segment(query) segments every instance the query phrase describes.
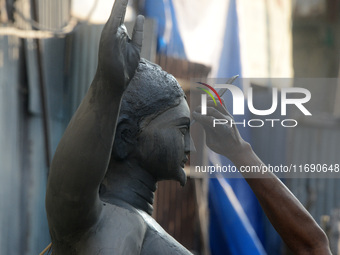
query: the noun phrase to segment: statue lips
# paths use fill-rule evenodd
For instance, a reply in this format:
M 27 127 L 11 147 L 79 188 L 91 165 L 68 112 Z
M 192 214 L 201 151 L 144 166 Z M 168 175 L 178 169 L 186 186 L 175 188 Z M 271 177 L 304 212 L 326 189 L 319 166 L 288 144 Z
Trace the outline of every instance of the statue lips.
M 184 168 L 185 165 L 188 160 L 188 158 L 189 157 L 185 156 L 185 160 L 184 158 L 181 163 L 181 167 Z

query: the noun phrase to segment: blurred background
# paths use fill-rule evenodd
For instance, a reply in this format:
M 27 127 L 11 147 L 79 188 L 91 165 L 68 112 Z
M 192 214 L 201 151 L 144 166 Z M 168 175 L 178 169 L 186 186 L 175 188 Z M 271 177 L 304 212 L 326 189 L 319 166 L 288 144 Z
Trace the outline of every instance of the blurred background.
M 313 111 L 313 119 L 308 121 L 301 120 L 300 125 L 291 132 L 279 128 L 271 129 L 241 130 L 245 139 L 251 143 L 255 151 L 266 164 L 277 165 L 292 162 L 340 162 L 340 85 L 337 80 L 339 76 L 340 36 L 340 0 L 130 0 L 126 17 L 126 26 L 130 32 L 137 14 L 146 15 L 145 31 L 142 56 L 160 65 L 179 80 L 190 100 L 189 88 L 191 78 L 227 78 L 237 74 L 249 80 L 248 86 L 254 86 L 254 103 L 261 106 L 271 105 L 271 86 L 297 86 L 294 79 L 281 83 L 281 78 L 334 78 L 327 86 L 318 85 L 307 87 L 318 100 L 311 107 Z M 101 31 L 110 13 L 113 0 L 0 0 L 0 254 L 39 254 L 50 242 L 44 203 L 46 182 L 50 163 L 59 140 L 70 119 L 90 85 L 96 69 L 98 44 Z M 164 229 L 195 254 L 279 254 L 291 254 L 264 215 L 249 187 L 243 179 L 222 180 L 194 178 L 188 170 L 188 184 L 183 188 L 171 181 L 160 182 L 156 193 L 154 216 Z M 284 180 L 287 185 L 327 233 L 333 254 L 340 254 L 339 240 L 340 232 L 340 179 L 297 178 Z

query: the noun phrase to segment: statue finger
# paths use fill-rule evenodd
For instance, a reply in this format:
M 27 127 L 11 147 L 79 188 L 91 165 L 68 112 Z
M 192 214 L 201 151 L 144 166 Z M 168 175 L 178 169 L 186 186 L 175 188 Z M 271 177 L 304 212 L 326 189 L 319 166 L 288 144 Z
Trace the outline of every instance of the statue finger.
M 123 24 L 124 22 L 125 15 L 128 2 L 128 0 L 115 0 L 110 17 L 108 21 L 109 26 L 111 31 L 109 32 L 114 33 L 116 33 L 119 26 Z
M 224 119 L 225 117 L 225 115 L 219 110 L 214 107 L 207 107 L 207 115 L 212 116 L 215 118 L 220 119 Z
M 225 103 L 222 97 L 221 102 L 222 100 L 222 106 L 218 101 L 215 105 L 215 102 L 213 100 L 209 99 L 207 101 L 207 106 L 214 107 L 220 111 L 221 113 L 231 116 L 225 105 Z
M 214 120 L 215 118 L 211 116 L 203 115 L 202 115 L 196 111 L 192 113 L 192 115 L 194 119 L 195 120 L 201 124 L 205 129 L 207 128 L 211 128 Z
M 144 16 L 140 15 L 138 15 L 138 16 L 135 23 L 132 35 L 132 43 L 135 45 L 141 50 L 142 46 L 143 38 L 144 31 L 143 33 L 144 25 Z

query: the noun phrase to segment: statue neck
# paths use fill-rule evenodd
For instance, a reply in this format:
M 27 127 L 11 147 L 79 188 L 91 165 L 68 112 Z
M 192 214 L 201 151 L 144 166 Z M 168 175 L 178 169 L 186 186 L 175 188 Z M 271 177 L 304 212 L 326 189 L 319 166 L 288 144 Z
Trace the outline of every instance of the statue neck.
M 142 210 L 151 215 L 153 211 L 154 192 L 155 192 L 157 186 L 156 183 L 156 179 L 150 174 L 146 171 L 137 166 L 132 166 L 127 162 L 119 163 L 115 162 L 114 164 L 110 164 L 108 172 L 102 184 L 100 194 L 102 200 L 109 203 L 116 204 L 116 201 L 122 201 L 127 203 L 138 209 Z

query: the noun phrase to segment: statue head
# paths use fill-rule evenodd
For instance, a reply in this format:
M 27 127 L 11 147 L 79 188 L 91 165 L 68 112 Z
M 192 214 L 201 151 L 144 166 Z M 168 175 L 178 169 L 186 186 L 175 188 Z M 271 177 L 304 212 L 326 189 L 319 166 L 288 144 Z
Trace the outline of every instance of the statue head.
M 112 160 L 121 161 L 127 160 L 132 161 L 150 173 L 156 180 L 173 179 L 179 181 L 183 186 L 186 178 L 183 168 L 187 159 L 186 155 L 190 149 L 190 137 L 189 133 L 190 115 L 184 92 L 174 77 L 161 69 L 158 65 L 152 63 L 143 59 L 140 62 L 135 74 L 123 96 L 112 153 Z

